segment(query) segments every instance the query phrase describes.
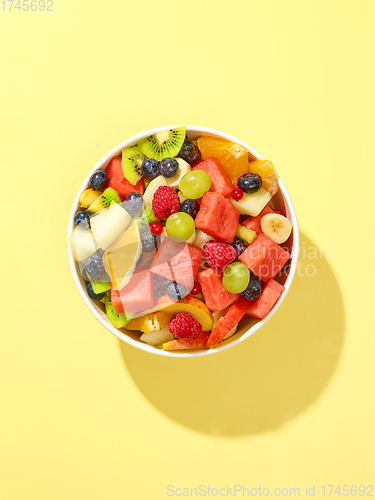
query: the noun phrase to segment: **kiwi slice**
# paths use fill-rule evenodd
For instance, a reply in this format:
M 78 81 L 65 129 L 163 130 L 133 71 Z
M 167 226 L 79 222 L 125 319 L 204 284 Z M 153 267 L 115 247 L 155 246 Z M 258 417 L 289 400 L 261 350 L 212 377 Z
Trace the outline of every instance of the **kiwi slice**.
M 109 296 L 106 296 L 105 304 L 106 312 L 108 319 L 113 326 L 118 329 L 123 328 L 130 321 L 125 314 L 117 315 L 113 307 L 111 300 Z
M 121 199 L 117 191 L 109 187 L 103 192 L 101 196 L 96 199 L 90 206 L 87 210 L 91 213 L 96 213 L 105 208 L 109 207 L 112 202 L 121 203 Z
M 107 292 L 111 287 L 111 283 L 109 282 L 103 282 L 95 281 L 91 281 L 91 285 L 93 290 L 95 294 L 99 294 L 105 292 Z
M 154 214 L 152 208 L 152 204 L 150 203 L 144 210 L 142 217 L 144 223 L 146 223 L 150 224 L 153 222 L 159 221 L 159 220 Z
M 142 176 L 141 169 L 142 162 L 146 158 L 136 145 L 133 147 L 127 147 L 122 150 L 122 170 L 125 178 L 131 185 L 135 186 Z
M 153 158 L 159 161 L 167 157 L 176 157 L 178 154 L 184 142 L 186 135 L 186 126 L 181 126 L 174 129 L 166 130 L 157 133 L 139 141 L 138 146 L 141 152 L 147 156 L 147 158 Z

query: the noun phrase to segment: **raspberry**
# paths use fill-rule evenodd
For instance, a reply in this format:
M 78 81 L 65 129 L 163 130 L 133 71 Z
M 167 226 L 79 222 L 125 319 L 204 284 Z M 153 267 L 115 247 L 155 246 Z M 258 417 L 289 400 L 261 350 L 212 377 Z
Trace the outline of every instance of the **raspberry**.
M 180 207 L 180 201 L 178 196 L 174 188 L 167 186 L 160 186 L 156 191 L 153 197 L 152 204 L 152 209 L 155 216 L 160 219 L 164 219 L 168 218 L 172 214 L 178 212 Z
M 237 255 L 236 250 L 230 245 L 223 242 L 209 241 L 203 246 L 204 255 L 209 265 L 214 269 L 218 271 L 222 272 L 228 264 L 235 260 Z
M 202 333 L 202 325 L 191 315 L 187 313 L 179 313 L 169 324 L 169 330 L 176 338 L 180 338 L 192 340 Z

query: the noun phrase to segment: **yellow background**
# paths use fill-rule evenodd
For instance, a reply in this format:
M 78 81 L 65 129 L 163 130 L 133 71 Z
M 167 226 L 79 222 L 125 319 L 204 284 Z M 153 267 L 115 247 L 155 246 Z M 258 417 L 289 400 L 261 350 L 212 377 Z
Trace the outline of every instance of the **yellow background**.
M 316 485 L 316 498 L 322 498 L 322 485 L 375 484 L 374 242 L 373 202 L 374 182 L 374 1 L 278 0 L 108 1 L 54 0 L 54 12 L 3 12 L 0 2 L 0 149 L 2 208 L 0 375 L 0 500 L 165 499 L 168 485 L 186 487 L 239 485 L 267 488 L 299 487 L 304 498 L 306 485 Z M 302 268 L 281 308 L 263 329 L 241 345 L 209 358 L 190 360 L 166 359 L 146 354 L 121 343 L 95 320 L 80 298 L 69 272 L 66 248 L 67 219 L 78 187 L 88 172 L 107 151 L 129 136 L 153 126 L 184 123 L 213 127 L 239 137 L 274 162 L 295 203 L 301 230 Z M 322 247 L 328 248 L 321 257 L 312 254 Z

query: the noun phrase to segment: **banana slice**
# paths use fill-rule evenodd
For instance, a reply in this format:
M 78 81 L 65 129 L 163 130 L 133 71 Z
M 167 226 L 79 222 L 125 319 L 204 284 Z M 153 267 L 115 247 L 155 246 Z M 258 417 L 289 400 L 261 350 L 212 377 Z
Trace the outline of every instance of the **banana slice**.
M 290 235 L 292 230 L 292 226 L 289 220 L 285 217 L 279 214 L 275 213 L 270 213 L 263 216 L 261 220 L 261 228 L 263 233 L 270 239 L 275 242 L 279 244 L 284 243 L 288 239 Z
M 183 176 L 191 170 L 191 167 L 187 162 L 180 158 L 175 158 L 178 163 L 179 167 L 177 171 L 176 175 L 170 178 L 166 178 L 167 185 L 174 188 L 178 188 L 181 180 Z

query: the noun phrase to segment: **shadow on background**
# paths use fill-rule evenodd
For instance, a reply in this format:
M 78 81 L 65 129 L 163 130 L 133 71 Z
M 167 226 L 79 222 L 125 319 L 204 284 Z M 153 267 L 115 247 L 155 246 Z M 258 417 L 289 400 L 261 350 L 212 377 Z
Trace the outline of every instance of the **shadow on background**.
M 319 249 L 307 236 L 301 233 L 301 250 L 299 265 L 292 287 L 280 308 L 264 327 L 242 343 L 221 353 L 206 357 L 191 359 L 173 359 L 147 354 L 119 341 L 119 346 L 126 368 L 141 392 L 157 409 L 176 422 L 200 432 L 220 436 L 232 436 L 257 433 L 279 428 L 315 402 L 327 386 L 336 369 L 343 347 L 345 328 L 345 316 L 343 299 L 338 284 L 327 259 L 319 256 Z M 316 267 L 316 274 L 312 277 L 313 269 L 312 265 Z

